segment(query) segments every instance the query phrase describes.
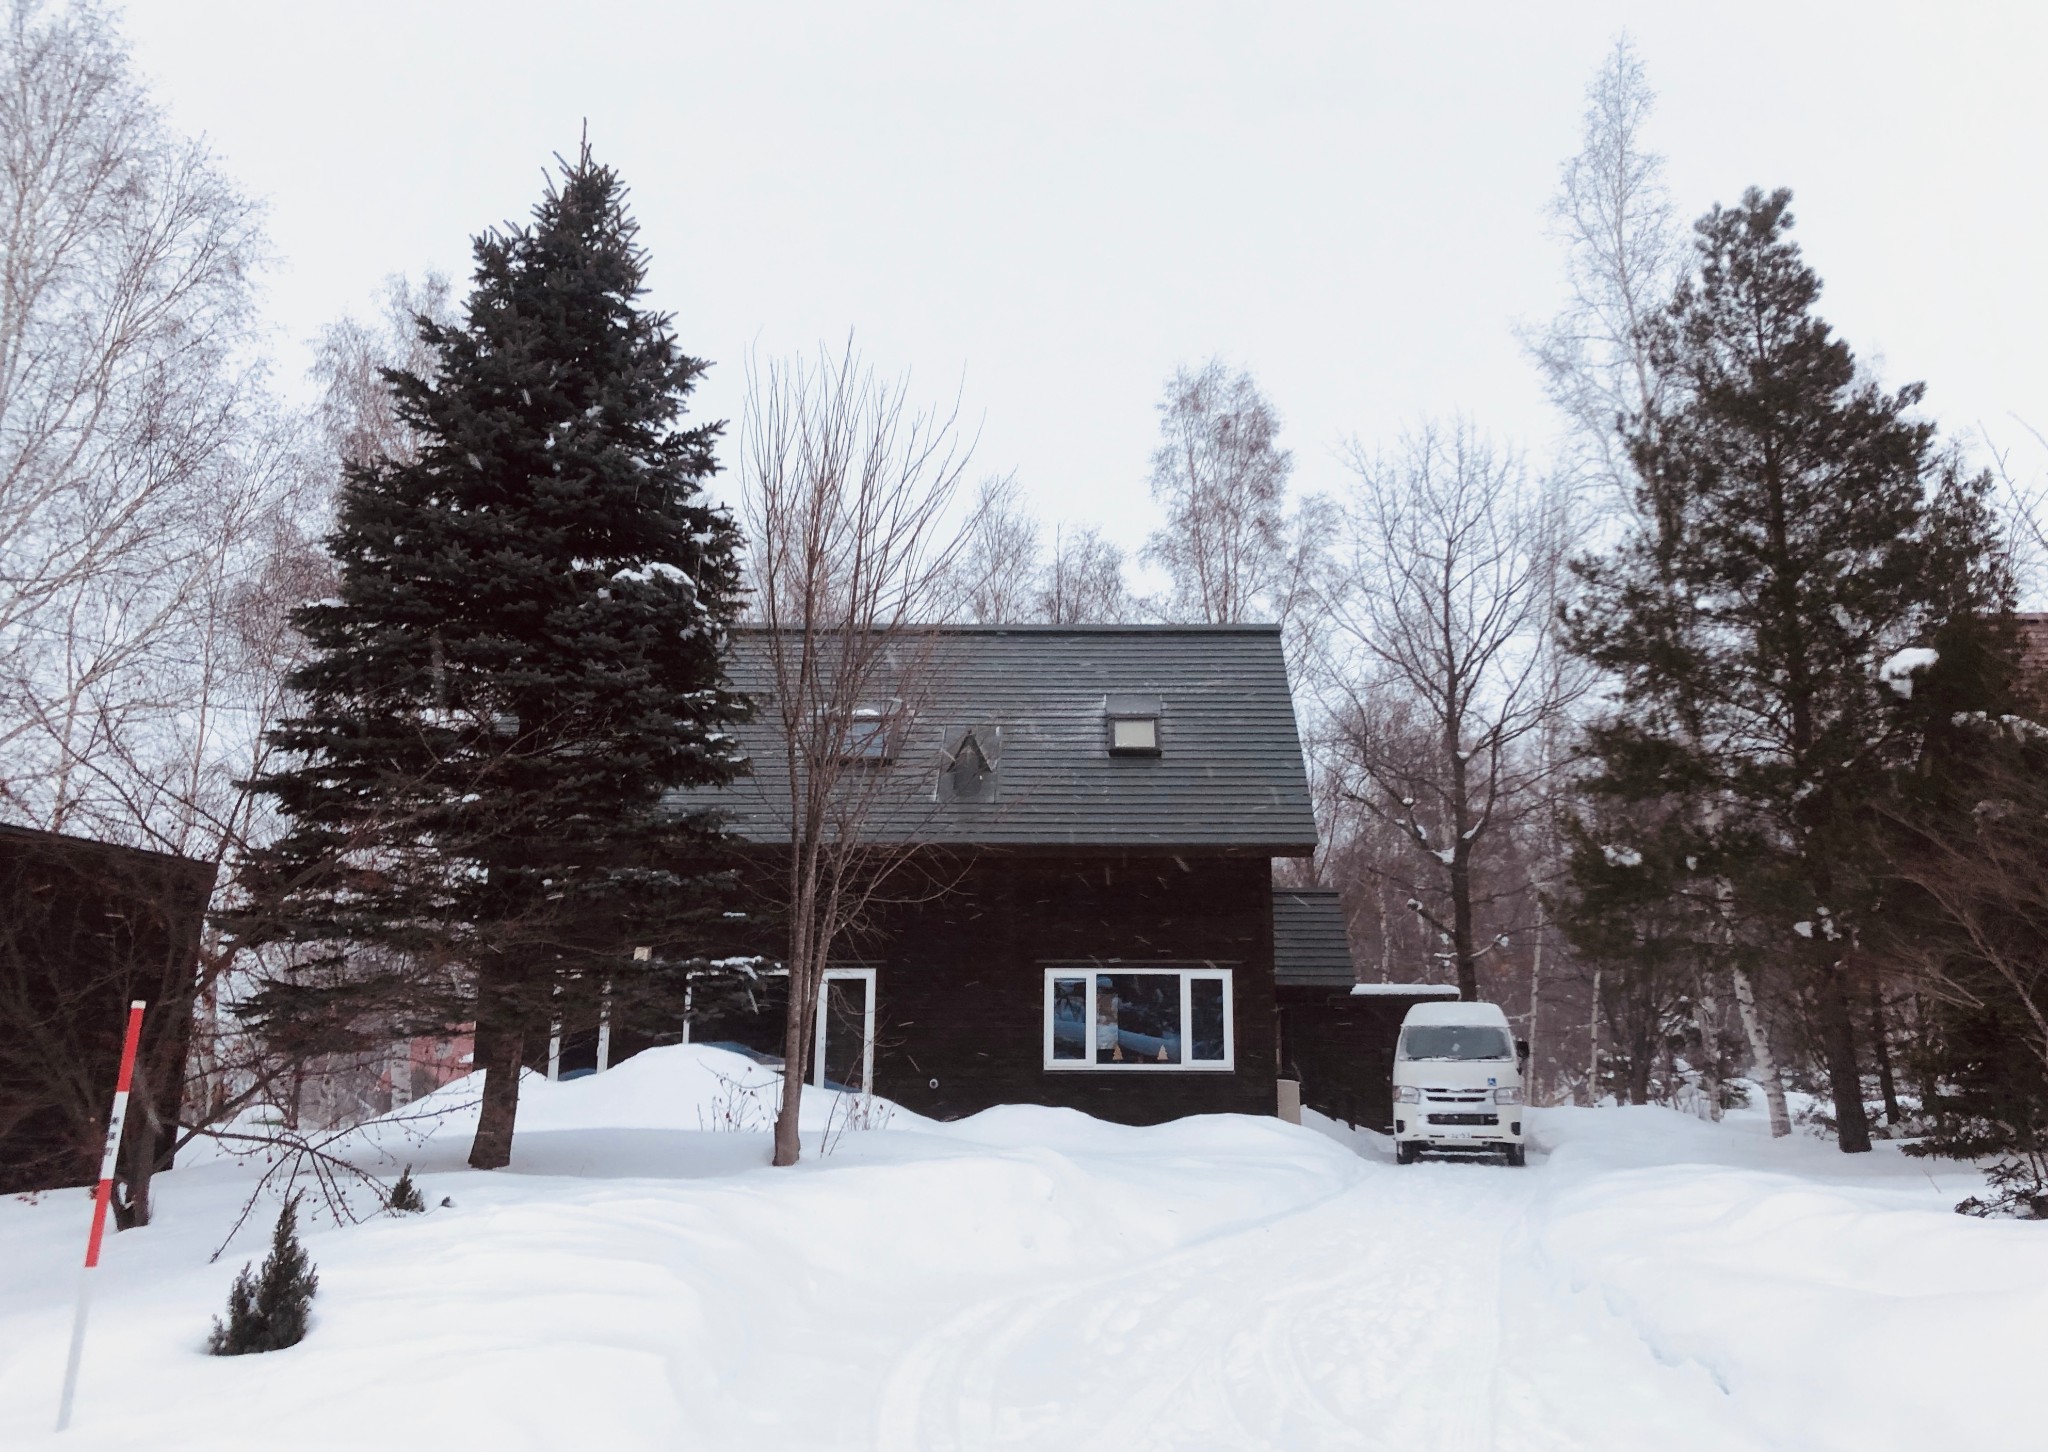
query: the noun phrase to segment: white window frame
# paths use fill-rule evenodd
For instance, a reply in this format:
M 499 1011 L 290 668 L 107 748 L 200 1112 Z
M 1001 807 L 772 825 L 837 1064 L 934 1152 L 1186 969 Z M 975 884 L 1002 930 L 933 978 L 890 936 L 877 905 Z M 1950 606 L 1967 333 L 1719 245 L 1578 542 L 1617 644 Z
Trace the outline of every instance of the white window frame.
M 821 988 L 814 1030 L 812 1085 L 825 1087 L 826 1057 L 826 1033 L 829 1016 L 829 984 L 836 981 L 862 980 L 866 985 L 862 1031 L 862 1093 L 874 1093 L 873 1069 L 876 1007 L 876 970 L 872 968 L 827 968 L 824 975 L 825 988 Z
M 1075 963 L 1044 968 L 1042 1064 L 1046 1071 L 1105 1073 L 1139 1072 L 1153 1074 L 1235 1072 L 1235 1045 L 1233 969 L 1226 967 L 1164 963 Z M 1092 1050 L 1082 1059 L 1055 1059 L 1054 1054 L 1054 987 L 1056 980 L 1087 979 L 1088 1021 L 1092 1026 L 1099 976 L 1146 974 L 1177 974 L 1180 979 L 1180 1019 L 1183 1047 L 1181 1062 L 1166 1064 L 1142 1060 L 1113 1063 L 1097 1063 Z M 1193 1060 L 1187 1056 L 1191 1047 L 1191 984 L 1199 979 L 1222 983 L 1223 1057 L 1219 1060 Z
M 873 1092 L 876 1003 L 876 968 L 835 968 L 827 967 L 824 976 L 826 985 L 834 981 L 861 980 L 866 984 L 862 1033 L 862 1080 L 865 1094 Z M 825 1053 L 828 1016 L 826 1011 L 827 994 L 821 990 L 817 1015 L 814 1022 L 813 1069 L 809 1083 L 819 1088 L 825 1087 Z M 686 987 L 682 1043 L 692 1043 L 691 988 Z M 757 977 L 788 977 L 788 969 L 778 968 L 761 969 Z

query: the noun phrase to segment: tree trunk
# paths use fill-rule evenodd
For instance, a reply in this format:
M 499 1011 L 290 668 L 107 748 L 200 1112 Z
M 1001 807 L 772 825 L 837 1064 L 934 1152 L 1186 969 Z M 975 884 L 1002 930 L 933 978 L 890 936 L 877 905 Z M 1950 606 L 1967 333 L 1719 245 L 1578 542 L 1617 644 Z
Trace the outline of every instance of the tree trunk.
M 1839 959 L 1824 966 L 1817 983 L 1822 1043 L 1835 1107 L 1839 1148 L 1845 1153 L 1868 1152 L 1871 1148 L 1868 1119 L 1864 1107 L 1844 964 Z
M 1539 1017 L 1542 983 L 1544 949 L 1547 922 L 1540 896 L 1537 901 L 1537 916 L 1531 966 L 1527 1038 L 1532 1048 L 1524 1070 L 1524 1092 L 1526 1102 L 1533 1104 L 1537 1102 L 1535 1090 L 1537 1060 L 1533 1049 L 1539 1038 Z
M 144 1063 L 137 1060 L 121 1144 L 117 1152 L 118 1178 L 112 1209 L 117 1230 L 123 1231 L 148 1226 L 151 1218 L 151 1186 L 161 1125 Z
M 509 1163 L 517 1113 L 520 1074 L 524 1056 L 524 1034 L 512 1024 L 487 1025 L 480 1016 L 475 1031 L 475 1064 L 485 1072 L 480 1118 L 469 1159 L 471 1167 L 481 1170 L 502 1168 Z
M 1452 909 L 1453 944 L 1460 997 L 1464 1001 L 1479 1001 L 1476 967 L 1477 954 L 1473 938 L 1473 920 L 1470 866 L 1466 856 L 1465 843 L 1457 844 L 1450 870 Z
M 1720 1023 L 1718 998 L 1710 986 L 1706 974 L 1702 972 L 1697 997 L 1696 1026 L 1700 1035 L 1701 1057 L 1699 1068 L 1702 1091 L 1707 1101 L 1707 1117 L 1714 1122 L 1722 1118 L 1722 1079 L 1719 1055 L 1719 1033 Z
M 815 996 L 809 991 L 812 977 L 809 966 L 792 953 L 785 1018 L 784 1059 L 780 1103 L 774 1129 L 773 1166 L 791 1167 L 800 1161 L 800 1117 L 803 1086 L 808 1074 L 813 1017 L 806 1009 Z
M 1645 1003 L 1629 1001 L 1630 995 L 1624 994 L 1622 1001 L 1628 1011 L 1626 1021 L 1615 1026 L 1625 1036 L 1628 1049 L 1628 1064 L 1626 1088 L 1628 1103 L 1634 1106 L 1647 1105 L 1650 1101 L 1650 1083 L 1657 1052 L 1656 1018 Z
M 1888 1032 L 1882 985 L 1878 975 L 1872 972 L 1870 986 L 1871 1034 L 1885 1110 L 1886 1124 L 1898 1126 L 1904 1118 L 1899 1102 L 1888 1041 Z
M 1767 1102 L 1771 1134 L 1774 1138 L 1789 1136 L 1791 1128 L 1782 1080 L 1757 1004 L 1753 982 L 1746 968 L 1738 966 L 1731 969 L 1739 1016 L 1751 1051 L 1753 1076 L 1763 1087 Z
M 1587 1105 L 1596 1108 L 1600 1101 L 1599 1080 L 1600 1057 L 1599 1052 L 1599 1035 L 1600 999 L 1602 984 L 1602 969 L 1596 965 L 1594 969 L 1591 994 L 1592 1008 L 1589 1017 L 1589 1054 L 1587 1080 Z
M 1933 1067 L 1935 1063 L 1934 1044 L 1924 998 L 1916 987 L 1912 995 L 1912 1032 L 1915 1051 L 1909 1061 L 1909 1067 L 1914 1071 L 1923 1110 L 1936 1100 L 1938 1087 L 1938 1076 Z

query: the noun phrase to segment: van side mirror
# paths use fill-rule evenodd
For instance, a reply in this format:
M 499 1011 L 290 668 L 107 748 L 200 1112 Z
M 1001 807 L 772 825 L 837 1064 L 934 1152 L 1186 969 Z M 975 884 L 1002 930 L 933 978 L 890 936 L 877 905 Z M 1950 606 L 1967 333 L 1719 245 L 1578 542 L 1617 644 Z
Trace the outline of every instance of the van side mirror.
M 1529 1040 L 1518 1038 L 1515 1042 L 1517 1059 L 1525 1061 L 1529 1058 L 1531 1050 Z

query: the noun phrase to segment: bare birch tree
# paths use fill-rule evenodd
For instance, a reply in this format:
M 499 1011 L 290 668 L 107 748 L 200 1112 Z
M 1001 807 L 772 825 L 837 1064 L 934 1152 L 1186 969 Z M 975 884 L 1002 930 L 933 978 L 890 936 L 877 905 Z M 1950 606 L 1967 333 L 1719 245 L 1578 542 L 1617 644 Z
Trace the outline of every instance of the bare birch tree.
M 401 274 L 387 278 L 378 296 L 376 312 L 367 321 L 350 314 L 323 329 L 318 340 L 312 373 L 322 390 L 314 412 L 336 482 L 341 468 L 384 458 L 408 463 L 417 457 L 418 440 L 402 418 L 384 373 L 396 371 L 427 379 L 435 377 L 439 358 L 420 336 L 420 319 L 453 327 L 459 320 L 453 288 L 445 275 L 430 271 L 417 282 Z
M 754 783 L 787 835 L 780 896 L 787 923 L 783 1086 L 774 1139 L 774 1164 L 793 1165 L 800 1156 L 799 1114 L 826 970 L 836 948 L 883 896 L 897 888 L 915 857 L 919 786 L 889 768 L 930 687 L 941 637 L 930 623 L 944 616 L 976 518 L 956 526 L 952 512 L 967 460 L 953 413 L 913 407 L 906 381 L 880 379 L 849 343 L 842 354 L 751 369 L 741 445 L 749 581 L 762 677 L 755 706 L 776 730 L 777 762 L 754 761 Z
M 1631 464 L 1622 422 L 1652 414 L 1664 384 L 1649 356 L 1648 327 L 1669 302 L 1683 263 L 1685 241 L 1663 178 L 1663 157 L 1645 147 L 1645 135 L 1656 98 L 1632 44 L 1625 34 L 1620 36 L 1588 89 L 1581 150 L 1566 162 L 1552 211 L 1555 232 L 1564 245 L 1568 302 L 1548 326 L 1525 337 L 1554 404 L 1566 418 L 1577 469 L 1605 512 L 1632 508 Z
M 1124 577 L 1124 553 L 1093 527 L 1053 526 L 1050 552 L 1041 548 L 1042 528 L 1025 506 L 1013 474 L 984 480 L 974 506 L 958 568 L 959 609 L 974 623 L 1039 623 L 1061 625 L 1118 623 L 1132 618 L 1137 610 Z
M 1306 500 L 1290 515 L 1286 493 L 1293 466 L 1291 453 L 1278 445 L 1279 417 L 1247 371 L 1232 372 L 1214 358 L 1198 369 L 1177 369 L 1159 406 L 1161 442 L 1152 459 L 1151 492 L 1166 512 L 1166 525 L 1151 536 L 1142 557 L 1166 570 L 1172 587 L 1159 612 L 1171 619 L 1208 623 L 1238 623 L 1259 620 L 1295 623 L 1311 595 L 1328 513 L 1320 500 Z
M 989 477 L 981 483 L 958 565 L 960 608 L 968 619 L 980 623 L 1013 623 L 1033 618 L 1039 578 L 1043 570 L 1039 525 L 1024 506 L 1021 490 L 1013 473 Z
M 9 765 L 0 789 L 10 814 L 48 828 L 84 826 L 133 840 L 140 828 L 120 821 L 124 796 L 148 784 L 122 775 L 123 764 L 182 759 L 193 680 L 208 669 L 206 610 L 249 551 L 242 545 L 280 478 L 254 377 L 240 361 L 252 318 L 248 274 L 262 253 L 256 215 L 199 144 L 176 137 L 130 75 L 126 53 L 105 14 L 88 5 L 57 12 L 31 0 L 14 0 L 0 35 L 0 539 L 0 749 Z
M 1564 520 L 1554 494 L 1532 487 L 1521 464 L 1462 425 L 1418 432 L 1392 460 L 1351 451 L 1358 482 L 1349 511 L 1351 592 L 1332 604 L 1323 627 L 1318 676 L 1328 690 L 1344 796 L 1405 839 L 1432 888 L 1407 904 L 1446 947 L 1463 998 L 1479 996 L 1478 963 L 1504 939 L 1481 931 L 1481 860 L 1544 806 L 1542 732 L 1567 705 L 1572 677 L 1554 670 L 1552 631 Z
M 1034 619 L 1056 625 L 1124 623 L 1138 614 L 1125 578 L 1123 552 L 1093 527 L 1057 526 L 1050 555 L 1036 582 Z

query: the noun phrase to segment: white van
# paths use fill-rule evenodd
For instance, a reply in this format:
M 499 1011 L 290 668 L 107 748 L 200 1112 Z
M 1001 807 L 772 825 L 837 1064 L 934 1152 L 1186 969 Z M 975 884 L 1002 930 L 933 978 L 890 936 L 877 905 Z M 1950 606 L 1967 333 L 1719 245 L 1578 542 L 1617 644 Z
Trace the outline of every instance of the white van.
M 1513 1040 L 1506 1015 L 1495 1003 L 1440 1001 L 1414 1005 L 1404 1018 L 1393 1068 L 1393 1101 L 1397 1162 L 1409 1165 L 1423 1149 L 1461 1154 L 1504 1153 L 1509 1165 L 1525 1164 L 1523 1073 L 1528 1045 Z

